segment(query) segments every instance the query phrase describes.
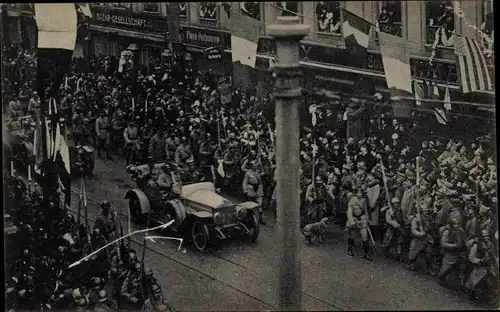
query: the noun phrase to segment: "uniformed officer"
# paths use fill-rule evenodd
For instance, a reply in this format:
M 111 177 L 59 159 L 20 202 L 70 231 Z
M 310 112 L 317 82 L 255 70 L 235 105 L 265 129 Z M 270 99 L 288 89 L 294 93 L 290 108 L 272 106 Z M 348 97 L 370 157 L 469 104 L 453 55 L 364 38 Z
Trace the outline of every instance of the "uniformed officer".
M 248 200 L 253 201 L 259 204 L 259 224 L 265 225 L 266 223 L 262 220 L 263 204 L 263 198 L 264 194 L 263 189 L 261 174 L 258 169 L 258 165 L 257 161 L 253 161 L 250 168 L 245 174 L 242 184 L 243 192 L 247 196 Z
M 165 131 L 164 126 L 159 125 L 158 131 L 150 140 L 148 152 L 148 158 L 151 163 L 159 163 L 163 162 L 166 158 L 166 144 Z
M 125 142 L 125 157 L 127 166 L 132 163 L 134 155 L 140 150 L 140 145 L 138 140 L 139 132 L 139 128 L 136 121 L 132 119 L 124 130 L 123 135 Z
M 87 132 L 85 120 L 82 109 L 81 108 L 77 108 L 76 110 L 75 108 L 75 113 L 72 119 L 73 125 L 72 134 L 75 144 L 75 146 L 79 146 L 83 144 L 84 144 L 84 138 Z
M 97 152 L 99 157 L 104 158 L 105 153 L 107 160 L 112 160 L 109 150 L 110 140 L 110 123 L 105 111 L 103 109 L 95 122 L 95 129 L 97 138 Z
M 353 256 L 354 242 L 354 236 L 356 232 L 359 232 L 362 242 L 364 253 L 364 258 L 369 261 L 373 260 L 370 254 L 368 220 L 367 207 L 367 203 L 364 197 L 364 191 L 362 186 L 356 189 L 356 193 L 350 192 L 347 195 L 348 200 L 347 211 L 347 217 L 346 230 L 348 234 L 348 254 Z
M 94 229 L 99 229 L 100 233 L 106 238 L 106 240 L 110 241 L 110 235 L 115 232 L 116 228 L 115 220 L 117 216 L 117 212 L 110 212 L 111 207 L 109 201 L 103 201 L 101 204 L 102 212 L 98 216 L 96 220 L 94 225 Z
M 135 306 L 136 305 L 140 304 L 141 293 L 140 288 L 141 265 L 138 261 L 134 266 L 128 273 L 123 283 L 120 291 L 120 295 L 126 302 Z

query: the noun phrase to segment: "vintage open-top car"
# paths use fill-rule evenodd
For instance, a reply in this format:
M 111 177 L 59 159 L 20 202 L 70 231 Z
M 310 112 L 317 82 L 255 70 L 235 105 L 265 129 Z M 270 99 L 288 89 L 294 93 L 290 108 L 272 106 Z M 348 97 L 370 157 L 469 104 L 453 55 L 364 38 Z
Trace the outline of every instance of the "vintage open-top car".
M 150 222 L 159 222 L 164 223 L 175 220 L 170 229 L 192 241 L 195 248 L 199 251 L 206 251 L 221 241 L 239 234 L 246 236 L 250 242 L 255 242 L 259 236 L 258 204 L 253 202 L 236 203 L 218 194 L 212 182 L 195 183 L 182 186 L 178 183 L 174 183 L 171 191 L 161 190 L 150 180 L 154 180 L 154 174 L 147 173 L 149 165 L 140 166 L 129 166 L 127 169 L 139 186 L 126 192 L 125 198 L 129 200 L 129 212 L 135 221 L 142 222 L 149 217 Z M 134 172 L 146 170 L 138 177 Z M 155 168 L 160 169 L 162 164 L 154 164 Z M 141 182 L 141 178 L 148 182 Z

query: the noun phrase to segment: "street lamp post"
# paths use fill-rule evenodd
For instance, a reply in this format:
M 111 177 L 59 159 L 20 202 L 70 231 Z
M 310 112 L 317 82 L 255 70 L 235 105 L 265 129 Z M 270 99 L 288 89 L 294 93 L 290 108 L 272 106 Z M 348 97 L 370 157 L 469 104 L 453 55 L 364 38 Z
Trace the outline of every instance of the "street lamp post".
M 298 242 L 300 237 L 300 214 L 299 177 L 300 161 L 299 138 L 300 123 L 299 110 L 302 99 L 302 91 L 300 80 L 301 74 L 299 60 L 299 41 L 309 33 L 309 25 L 299 24 L 298 16 L 278 17 L 276 25 L 267 25 L 267 33 L 277 41 L 277 63 L 274 68 L 275 74 L 276 124 L 277 203 L 277 223 L 279 234 L 278 248 L 280 253 L 279 286 L 279 294 L 280 311 L 301 311 L 301 274 L 300 251 Z

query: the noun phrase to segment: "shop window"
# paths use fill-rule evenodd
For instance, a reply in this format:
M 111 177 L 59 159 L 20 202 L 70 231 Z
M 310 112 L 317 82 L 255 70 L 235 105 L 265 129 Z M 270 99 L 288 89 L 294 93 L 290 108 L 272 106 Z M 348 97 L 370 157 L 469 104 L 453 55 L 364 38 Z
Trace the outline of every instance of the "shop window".
M 199 4 L 199 18 L 203 20 L 209 20 L 213 21 L 217 20 L 217 3 L 215 2 L 204 2 Z
M 248 16 L 254 18 L 252 19 L 260 20 L 261 15 L 260 8 L 260 2 L 240 2 L 240 6 L 242 13 L 243 13 Z
M 336 34 L 341 35 L 341 12 L 340 1 L 320 1 L 316 3 L 316 12 L 317 30 L 319 33 Z
M 428 44 L 436 44 L 440 46 L 451 46 L 454 44 L 449 42 L 452 40 L 453 32 L 455 28 L 454 21 L 455 23 L 454 16 L 453 4 L 451 0 L 430 0 L 425 2 L 426 6 L 426 39 Z
M 188 17 L 187 16 L 187 3 L 185 2 L 183 2 L 179 4 L 179 17 L 184 18 Z
M 290 1 L 288 2 L 276 2 L 276 6 L 282 9 L 280 15 L 283 16 L 297 16 L 298 14 L 298 8 L 299 2 L 297 1 Z
M 143 3 L 143 11 L 145 12 L 158 13 L 159 11 L 159 3 L 151 2 L 147 2 Z
M 384 1 L 380 4 L 381 6 L 380 13 L 377 20 L 380 31 L 401 37 L 402 35 L 402 20 L 401 9 L 402 5 L 401 1 Z

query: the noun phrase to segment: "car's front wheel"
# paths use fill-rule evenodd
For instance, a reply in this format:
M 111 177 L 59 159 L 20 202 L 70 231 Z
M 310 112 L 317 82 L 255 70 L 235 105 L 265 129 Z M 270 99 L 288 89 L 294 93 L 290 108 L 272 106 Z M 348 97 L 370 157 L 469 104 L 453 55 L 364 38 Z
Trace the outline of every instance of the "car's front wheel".
M 259 234 L 260 229 L 259 224 L 259 220 L 257 214 L 257 212 L 253 211 L 247 215 L 247 216 L 244 223 L 246 227 L 247 227 L 249 231 L 248 234 L 248 238 L 251 243 L 253 243 L 257 241 Z
M 194 221 L 191 228 L 191 232 L 193 244 L 196 249 L 201 252 L 205 252 L 209 249 L 210 235 L 209 229 L 208 225 L 204 222 L 196 220 L 197 221 Z

